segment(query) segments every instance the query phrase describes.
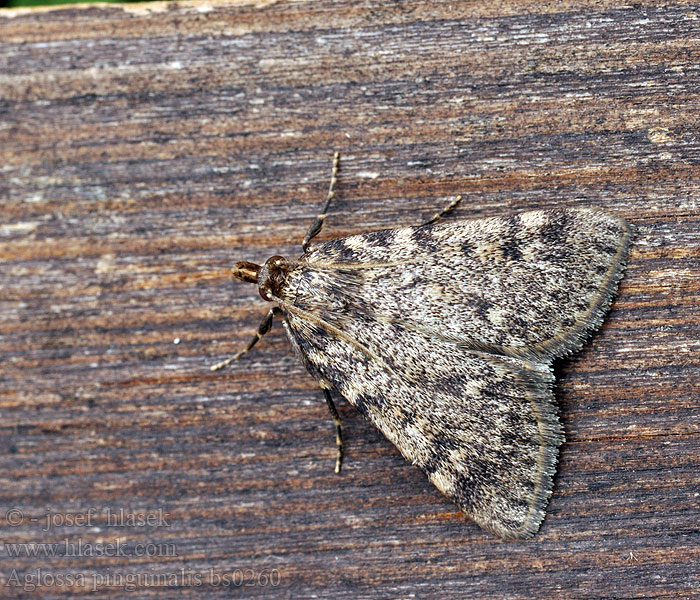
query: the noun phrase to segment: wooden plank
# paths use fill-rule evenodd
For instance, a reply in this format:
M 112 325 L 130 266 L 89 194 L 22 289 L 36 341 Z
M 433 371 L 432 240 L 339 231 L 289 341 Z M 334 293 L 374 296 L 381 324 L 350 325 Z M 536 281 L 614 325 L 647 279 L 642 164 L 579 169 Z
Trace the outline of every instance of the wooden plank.
M 0 351 L 2 591 L 7 597 L 88 595 L 92 598 L 124 597 L 133 584 L 135 597 L 224 596 L 279 598 L 692 598 L 700 593 L 700 413 L 697 384 L 700 367 L 700 70 L 700 4 L 688 2 L 618 4 L 614 2 L 380 2 L 238 2 L 77 7 L 0 12 Z M 223 374 L 207 367 L 243 346 L 266 309 L 253 286 L 230 282 L 231 262 L 299 253 L 299 243 L 324 198 L 333 150 L 342 152 L 337 194 L 323 238 L 422 221 L 458 192 L 466 196 L 458 217 L 476 217 L 558 206 L 605 206 L 634 222 L 638 233 L 620 294 L 603 328 L 580 354 L 557 365 L 557 394 L 567 435 L 547 519 L 536 539 L 527 542 L 499 541 L 469 522 L 351 408 L 341 403 L 347 454 L 342 475 L 333 475 L 333 427 L 316 385 L 292 356 L 279 326 L 249 356 Z M 8 543 L 61 543 L 83 556 L 25 556 Z M 155 514 L 156 524 L 110 523 L 108 512 Z M 69 545 L 117 543 L 126 555 L 102 556 Z M 252 578 L 254 585 L 231 587 L 215 576 Z M 279 572 L 279 586 L 254 578 Z

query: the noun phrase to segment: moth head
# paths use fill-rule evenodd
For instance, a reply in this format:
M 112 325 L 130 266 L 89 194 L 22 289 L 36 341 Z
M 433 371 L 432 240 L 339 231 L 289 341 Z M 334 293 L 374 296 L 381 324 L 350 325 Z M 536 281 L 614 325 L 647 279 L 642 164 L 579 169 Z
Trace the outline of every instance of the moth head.
M 238 279 L 246 282 L 258 284 L 259 292 L 262 298 L 268 301 L 272 301 L 273 297 L 279 295 L 279 291 L 285 280 L 288 269 L 285 259 L 281 256 L 273 256 L 267 260 L 263 266 L 258 265 L 247 261 L 242 261 L 237 263 L 232 272 L 233 276 Z

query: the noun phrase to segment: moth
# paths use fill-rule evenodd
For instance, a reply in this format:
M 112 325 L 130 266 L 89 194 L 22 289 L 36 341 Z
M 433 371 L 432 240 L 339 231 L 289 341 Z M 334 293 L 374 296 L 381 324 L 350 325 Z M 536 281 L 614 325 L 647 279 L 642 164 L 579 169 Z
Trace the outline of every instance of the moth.
M 553 360 L 577 351 L 602 322 L 614 296 L 628 256 L 631 230 L 627 222 L 615 214 L 593 209 L 536 210 L 506 217 L 439 222 L 460 198 L 422 225 L 375 231 L 310 245 L 311 240 L 320 232 L 333 197 L 339 162 L 336 152 L 328 195 L 322 210 L 305 235 L 300 258 L 271 257 L 262 265 L 239 261 L 233 270 L 234 278 L 256 284 L 263 299 L 273 304 L 247 348 L 211 369 L 219 369 L 244 355 L 269 331 L 274 317 L 280 314 L 293 349 L 321 387 L 336 428 L 338 473 L 343 453 L 341 423 L 330 392 L 335 390 L 376 426 L 408 460 L 422 469 L 430 481 L 481 527 L 505 538 L 527 538 L 538 532 L 551 494 L 559 447 L 564 438 L 553 394 Z

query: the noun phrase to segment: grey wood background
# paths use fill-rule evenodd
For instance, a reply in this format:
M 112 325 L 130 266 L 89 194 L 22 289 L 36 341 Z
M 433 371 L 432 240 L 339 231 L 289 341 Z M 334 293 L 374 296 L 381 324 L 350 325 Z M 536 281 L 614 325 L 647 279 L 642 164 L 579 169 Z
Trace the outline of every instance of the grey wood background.
M 700 201 L 700 3 L 607 1 L 337 2 L 304 0 L 81 7 L 0 12 L 0 515 L 0 596 L 16 598 L 219 598 L 688 598 L 700 596 Z M 342 475 L 333 474 L 334 432 L 319 389 L 292 355 L 278 325 L 247 359 L 219 374 L 207 367 L 243 346 L 267 308 L 254 287 L 229 280 L 231 262 L 294 254 L 325 195 L 333 150 L 342 152 L 337 195 L 323 238 L 422 221 L 457 193 L 466 197 L 455 219 L 558 206 L 605 206 L 633 221 L 639 233 L 617 301 L 604 326 L 580 354 L 557 365 L 557 394 L 567 435 L 549 513 L 538 536 L 530 541 L 500 541 L 471 524 L 342 399 L 347 455 Z M 118 556 L 96 556 L 98 544 L 118 544 Z M 54 557 L 46 547 L 10 544 L 59 544 Z M 252 585 L 225 585 L 224 576 Z M 129 521 L 150 514 L 150 524 Z

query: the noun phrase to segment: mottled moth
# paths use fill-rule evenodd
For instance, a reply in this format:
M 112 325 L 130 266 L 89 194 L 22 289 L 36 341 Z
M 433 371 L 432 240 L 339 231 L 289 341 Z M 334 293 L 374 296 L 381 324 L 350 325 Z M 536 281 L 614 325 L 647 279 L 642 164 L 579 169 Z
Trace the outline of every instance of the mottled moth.
M 249 351 L 270 328 L 274 315 L 281 315 L 292 347 L 322 388 L 337 430 L 337 472 L 341 468 L 342 448 L 340 421 L 330 393 L 333 389 L 361 412 L 400 450 L 404 457 L 421 468 L 433 484 L 482 527 L 506 538 L 531 537 L 540 527 L 551 492 L 559 447 L 564 438 L 553 395 L 552 360 L 574 353 L 600 325 L 610 305 L 625 266 L 630 244 L 630 227 L 621 217 L 596 209 L 552 209 L 477 220 L 439 221 L 460 199 L 422 225 L 375 231 L 309 245 L 320 231 L 334 193 L 338 161 L 336 153 L 328 196 L 321 213 L 305 235 L 302 255 L 293 261 L 274 255 L 261 266 L 239 261 L 232 272 L 235 278 L 258 285 L 261 298 L 274 304 L 245 350 L 212 368 L 221 368 Z

